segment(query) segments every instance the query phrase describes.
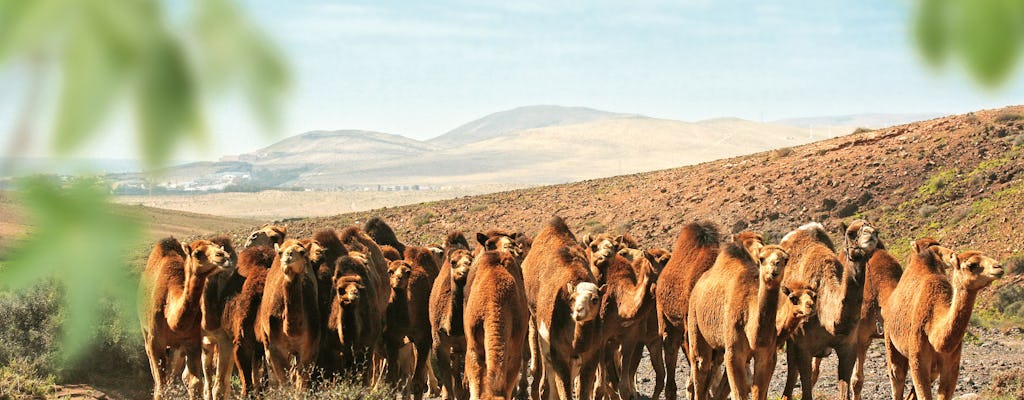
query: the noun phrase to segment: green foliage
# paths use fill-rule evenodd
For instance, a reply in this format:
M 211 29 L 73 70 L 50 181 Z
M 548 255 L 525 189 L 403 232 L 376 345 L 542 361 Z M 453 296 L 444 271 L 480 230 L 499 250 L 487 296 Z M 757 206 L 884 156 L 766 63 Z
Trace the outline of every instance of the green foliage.
M 923 185 L 918 188 L 918 194 L 922 196 L 931 196 L 941 191 L 956 180 L 959 170 L 955 168 L 941 170 L 929 178 Z
M 25 362 L 21 359 L 17 359 L 10 363 L 0 366 L 0 398 L 4 399 L 41 398 L 46 397 L 51 394 L 53 390 L 54 378 L 52 375 L 47 375 L 34 366 Z
M 29 239 L 17 246 L 0 270 L 0 289 L 13 289 L 26 288 L 43 279 L 54 279 L 64 287 L 66 308 L 62 337 L 66 358 L 70 360 L 81 354 L 89 343 L 95 320 L 100 312 L 101 298 L 111 296 L 124 306 L 122 316 L 126 320 L 133 318 L 137 279 L 130 275 L 125 260 L 127 244 L 133 243 L 140 236 L 139 222 L 116 212 L 98 182 L 88 179 L 80 179 L 63 186 L 59 183 L 39 178 L 24 180 L 19 195 L 34 226 Z
M 919 0 L 914 21 L 913 31 L 920 51 L 928 63 L 939 66 L 954 57 L 961 60 L 972 77 L 983 85 L 993 87 L 1008 80 L 1017 64 L 1024 41 L 1024 2 L 1017 0 Z
M 1018 254 L 1009 258 L 1002 263 L 1007 274 L 1010 275 L 1015 275 L 1024 274 L 1024 254 Z
M 875 130 L 875 129 L 863 127 L 859 127 L 855 129 L 853 133 L 855 134 L 871 132 Z
M 414 218 L 413 218 L 412 222 L 414 226 L 419 227 L 427 224 L 431 222 L 436 216 L 436 215 L 428 211 L 420 214 Z

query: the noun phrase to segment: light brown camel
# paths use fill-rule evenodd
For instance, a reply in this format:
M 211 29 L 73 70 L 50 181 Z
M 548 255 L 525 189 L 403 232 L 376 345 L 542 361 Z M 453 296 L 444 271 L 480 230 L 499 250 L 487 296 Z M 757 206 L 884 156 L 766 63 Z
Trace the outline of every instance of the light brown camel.
M 319 346 L 321 332 L 318 305 L 318 287 L 311 269 L 310 260 L 310 246 L 316 242 L 308 241 L 306 245 L 296 239 L 286 239 L 283 244 L 275 247 L 277 254 L 272 267 L 268 272 L 264 295 L 256 318 L 255 333 L 258 341 L 264 345 L 266 360 L 275 385 L 284 385 L 289 381 L 302 390 L 307 389 Z M 294 367 L 292 361 L 295 357 Z
M 154 383 L 154 399 L 161 399 L 165 383 L 180 371 L 179 367 L 171 364 L 171 360 L 183 354 L 189 374 L 190 397 L 200 396 L 202 388 L 201 351 L 201 297 L 207 277 L 216 272 L 226 270 L 233 266 L 231 255 L 221 246 L 205 239 L 185 244 L 171 237 L 157 242 L 149 256 L 140 287 L 140 304 L 139 313 L 146 350 Z
M 405 252 L 404 259 L 410 266 L 410 274 L 407 289 L 409 324 L 408 339 L 415 348 L 415 357 L 412 361 L 412 376 L 409 387 L 411 392 L 417 400 L 421 399 L 427 388 L 428 377 L 433 373 L 429 371 L 428 360 L 432 342 L 431 327 L 429 315 L 431 289 L 440 268 L 432 252 L 427 248 L 415 246 L 407 246 Z
M 742 245 L 734 242 L 726 245 L 721 251 L 713 267 L 700 278 L 691 293 L 691 306 L 688 311 L 688 325 L 689 356 L 695 399 L 709 399 L 711 379 L 721 359 L 725 364 L 732 399 L 748 399 L 753 393 L 753 399 L 762 400 L 767 398 L 768 385 L 775 366 L 778 333 L 776 323 L 780 300 L 780 285 L 789 257 L 786 251 L 775 245 L 759 247 L 756 263 Z M 747 366 L 753 360 L 753 384 L 747 382 Z
M 636 324 L 641 343 L 636 346 L 632 360 L 623 360 L 623 363 L 628 363 L 631 371 L 637 371 L 643 354 L 643 349 L 647 348 L 650 362 L 655 373 L 655 386 L 650 398 L 659 399 L 663 393 L 666 379 L 665 363 L 661 335 L 658 329 L 658 316 L 656 308 L 646 314 L 645 320 Z M 639 258 L 649 254 L 654 257 L 654 264 L 655 274 L 659 276 L 672 255 L 668 250 L 661 248 L 654 248 L 643 251 L 631 248 L 626 248 L 619 251 L 620 254 L 633 261 L 635 267 Z M 652 286 L 652 297 L 656 295 L 657 281 Z
M 909 369 L 913 386 L 912 395 L 924 400 L 932 400 L 932 381 L 939 379 L 938 399 L 952 400 L 958 377 L 963 337 L 968 326 L 978 292 L 1003 276 L 1004 270 L 997 261 L 978 252 L 970 251 L 955 255 L 954 262 L 948 262 L 951 251 L 938 245 L 934 240 L 927 239 L 914 242 L 915 251 L 903 276 L 883 310 L 884 333 L 893 399 L 902 400 L 906 376 Z M 941 266 L 951 268 L 949 277 L 936 269 Z
M 898 283 L 902 274 L 902 269 L 898 261 L 885 250 L 885 246 L 878 237 L 878 230 L 864 219 L 857 219 L 847 226 L 843 224 L 845 248 L 840 252 L 840 259 L 848 266 L 851 259 L 868 259 L 865 270 L 864 297 L 860 317 L 854 336 L 856 341 L 857 357 L 852 378 L 853 396 L 854 400 L 860 400 L 864 381 L 864 365 L 869 347 L 873 338 L 881 338 L 883 322 L 881 315 L 881 310 L 887 302 L 888 298 Z M 812 373 L 812 382 L 816 383 L 822 358 L 815 358 Z
M 531 249 L 522 265 L 528 302 L 531 312 L 530 324 L 531 370 L 532 377 L 531 394 L 534 398 L 540 398 L 541 380 L 546 381 L 545 398 L 571 399 L 573 395 L 573 382 L 580 377 L 578 392 L 587 397 L 592 392 L 596 367 L 595 362 L 583 363 L 583 359 L 592 359 L 600 349 L 598 314 L 601 292 L 589 268 L 590 263 L 585 253 L 568 227 L 561 218 L 555 217 L 535 238 Z
M 475 256 L 467 282 L 467 295 L 464 313 L 464 325 L 466 332 L 466 373 L 471 399 L 511 399 L 521 373 L 527 335 L 529 315 L 523 280 L 519 262 L 512 252 L 489 250 Z
M 247 248 L 257 246 L 262 246 L 273 247 L 274 243 L 282 244 L 287 234 L 287 227 L 267 224 L 252 232 L 247 238 L 244 247 Z
M 442 387 L 444 399 L 464 399 L 469 396 L 463 384 L 463 367 L 466 342 L 463 325 L 464 293 L 465 285 L 473 260 L 467 241 L 461 232 L 454 232 L 448 235 L 444 248 L 445 256 L 439 273 L 433 284 L 429 300 L 429 311 L 432 340 L 430 358 L 431 366 L 438 381 Z
M 807 400 L 813 399 L 813 386 L 812 363 L 814 357 L 824 357 L 834 348 L 839 359 L 838 376 L 839 398 L 849 399 L 851 377 L 856 360 L 857 347 L 854 339 L 863 301 L 866 258 L 853 257 L 845 264 L 838 259 L 831 240 L 821 224 L 809 223 L 785 235 L 780 244 L 790 255 L 790 262 L 785 274 L 784 283 L 803 282 L 817 288 L 817 309 L 815 315 L 787 341 L 787 380 L 783 393 L 783 399 L 790 399 L 798 376 L 801 381 L 802 399 Z

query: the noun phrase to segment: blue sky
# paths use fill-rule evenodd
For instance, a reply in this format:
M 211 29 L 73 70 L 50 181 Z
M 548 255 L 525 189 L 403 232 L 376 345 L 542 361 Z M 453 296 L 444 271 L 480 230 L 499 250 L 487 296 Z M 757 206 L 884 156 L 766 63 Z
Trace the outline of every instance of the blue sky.
M 525 105 L 544 104 L 571 105 L 690 121 L 725 116 L 759 120 L 872 112 L 897 113 L 936 112 L 953 113 L 1020 103 L 1024 96 L 1022 73 L 998 91 L 986 91 L 976 87 L 956 65 L 936 70 L 923 64 L 908 34 L 912 1 L 873 0 L 849 1 L 642 1 L 620 2 L 488 1 L 374 2 L 242 0 L 243 7 L 285 52 L 292 66 L 294 82 L 280 136 L 316 129 L 366 129 L 428 139 L 485 114 Z M 252 133 L 257 130 L 241 106 L 221 104 L 210 117 L 215 139 L 205 158 L 253 150 L 276 139 Z

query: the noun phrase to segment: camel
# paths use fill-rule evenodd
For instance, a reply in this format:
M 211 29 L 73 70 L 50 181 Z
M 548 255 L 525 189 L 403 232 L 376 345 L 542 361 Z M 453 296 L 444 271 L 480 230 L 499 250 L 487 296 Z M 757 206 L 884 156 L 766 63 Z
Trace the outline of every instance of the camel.
M 272 247 L 274 243 L 282 244 L 287 234 L 287 227 L 268 224 L 263 226 L 259 229 L 251 233 L 247 238 L 244 247 L 247 248 L 257 246 L 263 246 Z
M 384 220 L 379 217 L 373 217 L 365 222 L 363 229 L 379 246 L 389 246 L 395 249 L 399 255 L 405 254 L 406 246 L 398 240 L 393 230 Z
M 885 246 L 878 237 L 878 230 L 864 219 L 857 219 L 847 226 L 843 224 L 845 248 L 840 252 L 840 259 L 848 265 L 852 258 L 868 259 L 865 271 L 864 296 L 860 316 L 860 322 L 857 326 L 854 336 L 856 341 L 857 356 L 851 383 L 853 388 L 853 399 L 860 400 L 864 381 L 864 364 L 872 339 L 881 337 L 881 327 L 883 323 L 881 316 L 881 310 L 898 283 L 902 274 L 902 269 L 898 261 L 885 250 Z M 816 382 L 822 358 L 815 358 L 812 370 L 812 382 Z
M 518 381 L 517 376 L 521 373 L 529 320 L 525 290 L 519 262 L 512 252 L 489 250 L 476 256 L 467 281 L 467 297 L 463 316 L 466 335 L 466 373 L 471 399 L 491 398 L 496 399 L 511 399 Z
M 671 255 L 660 275 L 655 293 L 659 333 L 663 339 L 663 345 L 666 374 L 665 394 L 667 400 L 675 400 L 677 396 L 677 387 L 675 376 L 678 353 L 684 342 L 690 292 L 700 276 L 714 264 L 719 251 L 719 235 L 717 227 L 708 222 L 698 222 L 684 225 L 673 247 Z
M 776 343 L 778 350 L 782 350 L 787 341 L 797 330 L 802 329 L 804 323 L 816 314 L 817 288 L 802 282 L 792 281 L 781 287 L 783 297 L 776 318 L 776 330 L 777 334 Z
M 938 378 L 938 399 L 952 399 L 958 378 L 962 344 L 978 292 L 1003 276 L 1004 270 L 998 261 L 974 251 L 963 252 L 950 257 L 951 252 L 930 238 L 914 242 L 914 253 L 904 274 L 882 311 L 884 320 L 884 335 L 893 399 L 902 399 L 908 370 L 913 384 L 912 395 L 925 400 L 932 400 L 932 382 Z M 948 277 L 937 269 L 948 266 L 950 273 Z
M 358 256 L 341 256 L 336 262 L 335 274 L 332 278 L 333 293 L 328 320 L 329 332 L 333 336 L 327 339 L 337 342 L 334 348 L 336 352 L 338 370 L 360 371 L 363 384 L 370 385 L 378 378 L 375 362 L 383 354 L 382 339 L 385 310 L 381 308 L 372 300 L 376 298 L 375 287 L 367 284 L 366 273 L 367 268 L 365 259 Z
M 632 399 L 636 397 L 635 380 L 636 370 L 644 340 L 643 330 L 650 315 L 655 314 L 653 287 L 657 277 L 655 264 L 658 262 L 653 254 L 630 248 L 624 248 L 605 260 L 601 268 L 604 272 L 605 280 L 605 288 L 600 308 L 600 342 L 604 348 L 600 367 L 602 377 L 599 392 L 610 386 L 617 391 L 622 399 Z M 617 354 L 621 354 L 621 362 L 616 362 Z M 621 370 L 616 366 L 621 364 Z
M 646 314 L 645 320 L 637 324 L 638 338 L 640 342 L 635 349 L 631 360 L 623 360 L 632 371 L 637 371 L 643 354 L 643 348 L 647 348 L 650 362 L 655 373 L 655 388 L 650 398 L 657 399 L 663 394 L 666 378 L 665 363 L 661 336 L 658 330 L 658 316 L 656 306 L 654 311 Z M 623 248 L 618 253 L 633 262 L 635 267 L 639 258 L 648 255 L 653 257 L 654 273 L 659 276 L 670 258 L 671 254 L 668 250 L 661 248 L 653 248 L 646 250 L 642 250 L 631 248 Z M 656 290 L 656 281 L 652 286 L 652 297 Z M 638 272 L 637 268 L 633 269 Z
M 555 216 L 535 238 L 530 252 L 523 261 L 522 266 L 528 303 L 531 312 L 530 325 L 531 372 L 533 379 L 531 394 L 533 398 L 540 398 L 540 384 L 542 380 L 546 381 L 546 398 L 571 399 L 573 394 L 572 385 L 576 378 L 580 378 L 578 393 L 587 397 L 592 391 L 596 366 L 594 362 L 585 363 L 581 360 L 592 359 L 600 348 L 597 316 L 602 294 L 589 267 L 590 263 L 584 250 L 561 218 Z
M 391 246 L 387 245 L 381 245 L 380 247 L 383 255 L 389 262 L 394 261 L 402 260 L 403 258 L 402 254 L 398 250 Z
M 747 249 L 735 242 L 726 245 L 719 254 L 714 265 L 698 281 L 692 290 L 688 312 L 687 331 L 689 346 L 689 359 L 695 399 L 708 399 L 712 375 L 717 369 L 718 360 L 724 360 L 732 399 L 745 399 L 752 395 L 757 400 L 766 400 L 768 387 L 775 365 L 778 333 L 776 323 L 780 300 L 780 286 L 789 257 L 788 253 L 779 246 L 772 245 L 759 247 L 757 262 L 751 259 Z M 747 365 L 752 359 L 754 374 L 751 386 L 747 381 Z
M 268 271 L 264 295 L 258 312 L 254 331 L 258 341 L 264 345 L 266 359 L 274 384 L 283 385 L 290 380 L 299 390 L 306 390 L 318 350 L 321 332 L 318 305 L 318 287 L 310 266 L 310 245 L 316 242 L 310 241 L 305 245 L 296 239 L 286 239 L 282 245 L 275 246 L 276 255 L 272 268 Z M 287 369 L 291 375 L 290 379 L 285 378 Z M 294 367 L 290 368 L 293 358 L 295 358 Z
M 593 236 L 587 233 L 579 243 L 586 250 L 587 256 L 590 261 L 590 268 L 592 273 L 600 284 L 604 282 L 604 266 L 609 258 L 612 258 L 620 249 L 629 248 L 638 249 L 639 245 L 632 237 L 627 234 L 614 236 L 604 233 Z
M 203 393 L 204 399 L 221 399 L 230 397 L 230 385 L 227 379 L 231 372 L 232 364 L 232 353 L 226 350 L 232 347 L 229 336 L 222 328 L 221 324 L 227 302 L 240 293 L 246 277 L 238 272 L 239 258 L 229 237 L 222 235 L 209 240 L 221 247 L 228 253 L 234 267 L 208 277 L 200 299 L 202 318 L 202 347 Z M 217 352 L 218 348 L 224 348 L 225 352 Z M 218 371 L 224 377 L 217 377 Z
M 798 376 L 801 381 L 802 399 L 808 400 L 813 399 L 812 357 L 826 357 L 831 350 L 835 350 L 839 361 L 838 376 L 839 398 L 849 399 L 851 377 L 856 360 L 857 346 L 853 339 L 860 316 L 864 293 L 865 265 L 867 260 L 859 256 L 860 251 L 851 252 L 847 263 L 841 262 L 834 250 L 834 246 L 821 223 L 808 223 L 785 235 L 780 244 L 791 256 L 783 282 L 803 281 L 817 289 L 816 315 L 787 340 L 787 380 L 783 393 L 783 399 L 790 399 Z
M 408 292 L 409 279 L 412 271 L 412 264 L 404 260 L 389 262 L 389 279 L 391 287 L 390 297 L 386 312 L 386 321 L 383 333 L 384 347 L 387 363 L 387 372 L 386 379 L 388 383 L 396 387 L 403 388 L 408 395 L 409 385 L 408 376 L 401 376 L 398 366 L 400 353 L 405 346 L 407 337 L 410 333 L 410 312 Z
M 404 261 L 410 265 L 410 271 L 407 287 L 409 325 L 407 334 L 408 340 L 415 347 L 415 357 L 412 368 L 412 376 L 409 386 L 411 392 L 417 400 L 421 399 L 427 388 L 427 379 L 433 373 L 428 371 L 428 359 L 432 343 L 431 326 L 429 315 L 431 291 L 440 269 L 432 252 L 426 248 L 414 246 L 406 246 Z
M 157 242 L 149 256 L 140 287 L 140 304 L 139 315 L 151 372 L 154 382 L 154 399 L 161 399 L 165 383 L 180 371 L 179 367 L 171 364 L 172 359 L 178 359 L 177 355 L 183 355 L 188 370 L 190 398 L 198 395 L 201 390 L 201 297 L 207 278 L 212 274 L 229 269 L 233 266 L 232 256 L 221 246 L 208 240 L 199 240 L 188 243 L 182 243 L 170 236 Z
M 468 243 L 461 232 L 454 232 L 448 235 L 444 248 L 445 256 L 439 273 L 433 284 L 429 299 L 429 312 L 432 340 L 430 356 L 431 366 L 437 379 L 442 387 L 444 399 L 465 399 L 468 394 L 462 383 L 462 375 L 466 341 L 463 325 L 465 284 L 473 263 L 473 256 L 469 249 Z

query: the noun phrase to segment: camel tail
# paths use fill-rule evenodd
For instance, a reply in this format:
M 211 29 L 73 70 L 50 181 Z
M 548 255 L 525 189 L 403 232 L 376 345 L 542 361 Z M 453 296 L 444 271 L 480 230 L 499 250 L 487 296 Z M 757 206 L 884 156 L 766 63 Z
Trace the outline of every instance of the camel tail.
M 508 360 L 507 347 L 507 341 L 511 336 L 511 322 L 514 318 L 510 312 L 503 311 L 486 323 L 484 331 L 484 344 L 486 372 L 484 389 L 491 398 L 504 398 L 507 385 L 506 378 L 506 368 Z M 512 356 L 521 357 L 518 353 Z

